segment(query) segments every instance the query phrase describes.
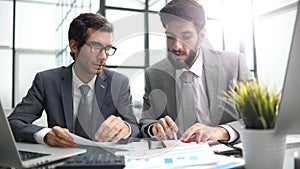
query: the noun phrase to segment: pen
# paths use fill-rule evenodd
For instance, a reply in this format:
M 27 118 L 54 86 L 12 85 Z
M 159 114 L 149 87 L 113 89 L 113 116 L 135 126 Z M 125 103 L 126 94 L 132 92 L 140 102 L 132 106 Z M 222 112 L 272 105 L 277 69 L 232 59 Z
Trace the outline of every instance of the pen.
M 174 140 L 177 140 L 177 136 L 176 132 L 172 131 L 173 136 Z
M 149 150 L 151 150 L 151 138 L 149 137 L 147 137 L 148 147 Z
M 167 148 L 166 144 L 162 141 L 161 140 L 161 144 L 163 148 Z
M 174 140 L 177 140 L 177 136 L 176 132 L 172 131 L 172 133 Z M 162 141 L 160 141 L 161 144 L 163 148 L 167 148 L 166 144 Z
M 214 151 L 214 153 L 220 155 L 224 155 L 228 156 L 235 155 L 241 156 L 241 152 L 237 150 L 228 150 L 224 151 Z

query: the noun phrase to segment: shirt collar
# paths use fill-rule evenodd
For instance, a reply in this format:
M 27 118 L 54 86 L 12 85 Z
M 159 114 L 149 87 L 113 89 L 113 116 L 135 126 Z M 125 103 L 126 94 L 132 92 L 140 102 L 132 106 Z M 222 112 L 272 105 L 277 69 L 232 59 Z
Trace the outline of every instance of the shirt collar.
M 74 67 L 73 65 L 72 69 L 72 73 L 73 77 L 72 81 L 73 79 L 74 88 L 78 88 L 77 89 L 81 86 L 85 84 L 85 83 L 82 82 L 78 77 L 75 72 Z M 88 85 L 92 91 L 93 89 L 94 91 L 95 82 L 96 78 L 96 74 L 86 85 Z
M 202 77 L 203 65 L 203 54 L 202 50 L 199 50 L 199 55 L 194 63 L 190 69 L 182 68 L 184 69 L 176 69 L 176 78 L 178 79 L 183 72 L 186 71 L 190 71 L 192 72 L 196 75 L 201 78 Z

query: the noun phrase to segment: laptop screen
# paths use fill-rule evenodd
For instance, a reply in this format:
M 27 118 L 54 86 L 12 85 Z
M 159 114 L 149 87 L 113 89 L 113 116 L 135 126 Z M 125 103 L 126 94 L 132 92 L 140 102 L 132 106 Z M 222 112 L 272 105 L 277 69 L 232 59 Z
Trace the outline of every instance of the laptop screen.
M 0 133 L 1 137 L 0 146 L 0 165 L 8 166 L 12 164 L 15 164 L 15 166 L 22 166 L 21 163 L 15 143 L 15 141 L 8 122 L 1 104 L 1 100 L 0 102 Z
M 5 115 L 0 100 L 0 137 L 1 135 L 0 144 L 0 168 L 3 166 L 12 166 L 18 168 L 30 168 L 47 163 L 63 159 L 80 154 L 85 153 L 87 149 L 73 148 L 66 148 L 52 147 L 45 145 L 40 144 L 36 144 L 16 143 L 8 121 Z M 22 160 L 19 153 L 19 152 L 22 151 L 26 156 L 30 155 L 35 157 L 30 159 Z

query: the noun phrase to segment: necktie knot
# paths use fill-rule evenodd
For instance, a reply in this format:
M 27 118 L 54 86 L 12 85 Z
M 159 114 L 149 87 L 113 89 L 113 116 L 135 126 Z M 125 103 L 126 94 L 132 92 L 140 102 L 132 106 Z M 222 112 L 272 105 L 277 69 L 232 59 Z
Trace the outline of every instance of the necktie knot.
M 181 79 L 183 83 L 191 83 L 193 80 L 193 72 L 189 71 L 185 71 L 181 74 L 180 79 Z
M 91 88 L 87 85 L 81 85 L 79 88 L 81 92 L 83 100 L 84 101 L 85 101 L 88 93 L 90 89 Z

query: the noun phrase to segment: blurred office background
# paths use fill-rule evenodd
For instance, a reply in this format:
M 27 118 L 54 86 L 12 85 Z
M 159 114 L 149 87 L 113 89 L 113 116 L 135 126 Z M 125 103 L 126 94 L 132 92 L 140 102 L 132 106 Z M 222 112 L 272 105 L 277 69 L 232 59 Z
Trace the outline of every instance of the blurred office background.
M 10 112 L 26 93 L 29 88 L 36 73 L 40 71 L 60 66 L 68 66 L 72 61 L 69 52 L 67 34 L 70 22 L 81 13 L 85 12 L 100 13 L 106 16 L 115 26 L 114 45 L 118 48 L 116 54 L 108 59 L 107 66 L 126 75 L 130 78 L 134 105 L 138 118 L 142 105 L 142 98 L 144 91 L 144 70 L 159 60 L 165 57 L 166 46 L 162 26 L 158 17 L 158 12 L 169 0 L 0 0 L 0 98 L 5 111 Z M 203 5 L 206 12 L 207 22 L 207 39 L 213 49 L 244 53 L 249 67 L 255 76 L 271 85 L 276 84 L 278 90 L 282 88 L 294 25 L 298 0 L 199 0 L 198 2 Z

